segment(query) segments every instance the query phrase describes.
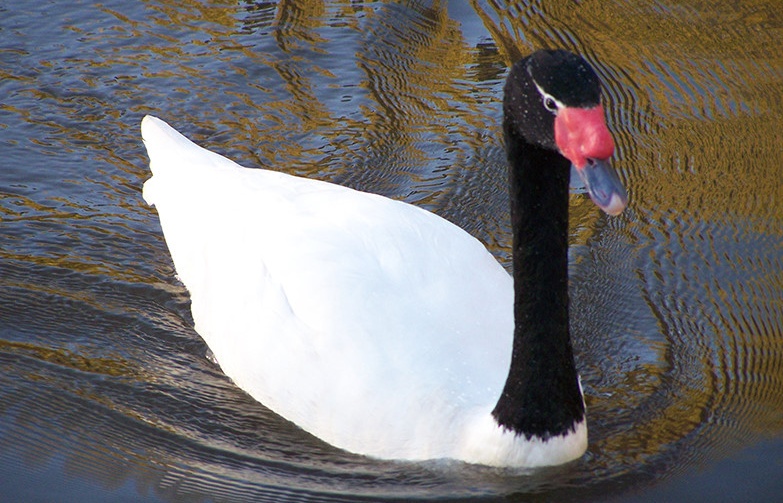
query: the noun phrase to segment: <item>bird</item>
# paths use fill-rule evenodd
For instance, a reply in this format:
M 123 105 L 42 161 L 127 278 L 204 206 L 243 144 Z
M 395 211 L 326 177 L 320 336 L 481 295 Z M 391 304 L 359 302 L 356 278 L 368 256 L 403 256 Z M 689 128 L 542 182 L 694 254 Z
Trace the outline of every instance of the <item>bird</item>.
M 420 207 L 379 195 L 269 169 L 247 168 L 193 143 L 161 119 L 147 115 L 140 126 L 153 175 L 143 185 L 143 198 L 155 208 L 177 275 L 189 292 L 194 325 L 226 376 L 257 401 L 310 434 L 339 449 L 375 459 L 417 462 L 445 460 L 497 467 L 525 469 L 565 463 L 580 458 L 587 449 L 586 410 L 569 331 L 568 286 L 568 220 L 570 170 L 577 172 L 593 202 L 608 215 L 619 215 L 628 203 L 627 191 L 609 162 L 615 147 L 604 116 L 599 76 L 584 58 L 564 50 L 541 49 L 521 59 L 510 67 L 504 87 L 502 127 L 508 163 L 513 273 L 509 274 L 480 241 L 454 224 Z

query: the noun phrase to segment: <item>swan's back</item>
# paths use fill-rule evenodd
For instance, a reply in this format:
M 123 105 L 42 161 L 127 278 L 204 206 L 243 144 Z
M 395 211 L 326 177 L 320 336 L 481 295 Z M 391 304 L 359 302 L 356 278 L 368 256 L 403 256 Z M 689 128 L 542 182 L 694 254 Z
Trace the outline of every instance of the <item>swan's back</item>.
M 454 457 L 464 439 L 457 438 L 469 417 L 488 417 L 502 389 L 509 368 L 513 331 L 513 280 L 477 240 L 438 216 L 408 204 L 330 184 L 260 169 L 247 169 L 194 144 L 159 119 L 147 116 L 141 125 L 154 176 L 144 186 L 144 199 L 156 206 L 167 243 L 180 278 L 190 292 L 196 328 L 216 356 L 225 373 L 260 402 L 319 437 L 342 448 L 379 457 L 413 459 Z

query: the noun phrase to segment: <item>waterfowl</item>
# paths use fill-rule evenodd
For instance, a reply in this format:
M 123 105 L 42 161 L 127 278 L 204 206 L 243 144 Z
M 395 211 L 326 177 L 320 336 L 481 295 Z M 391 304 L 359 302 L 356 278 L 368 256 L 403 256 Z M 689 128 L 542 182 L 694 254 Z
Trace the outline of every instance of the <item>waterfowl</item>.
M 608 162 L 615 146 L 604 119 L 598 76 L 584 59 L 568 52 L 541 50 L 512 66 L 504 88 L 503 125 L 508 160 L 513 240 L 513 275 L 509 275 L 477 239 L 439 216 L 409 204 L 331 184 L 263 169 L 248 169 L 194 144 L 157 117 L 145 116 L 141 128 L 153 175 L 143 186 L 144 199 L 156 207 L 166 241 L 178 275 L 190 293 L 195 326 L 227 376 L 262 404 L 333 446 L 370 457 L 414 461 L 446 458 L 491 466 L 530 467 L 564 463 L 582 456 L 587 446 L 585 407 L 569 335 L 567 261 L 569 177 L 572 164 L 594 202 L 609 215 L 619 214 L 628 202 L 625 190 Z

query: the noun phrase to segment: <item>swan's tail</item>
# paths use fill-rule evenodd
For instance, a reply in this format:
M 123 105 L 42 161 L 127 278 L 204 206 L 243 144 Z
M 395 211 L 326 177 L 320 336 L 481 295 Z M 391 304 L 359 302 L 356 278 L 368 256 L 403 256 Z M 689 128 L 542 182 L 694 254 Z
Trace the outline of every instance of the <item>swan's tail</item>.
M 180 157 L 176 152 L 197 146 L 166 123 L 156 117 L 148 115 L 143 118 L 141 125 L 141 133 L 150 161 L 150 168 L 154 176 L 145 182 L 143 189 L 143 196 L 148 204 L 154 205 L 157 198 L 156 188 L 159 184 L 154 175 L 162 176 L 162 172 L 170 165 L 169 159 Z
M 227 160 L 218 154 L 209 151 L 195 144 L 165 122 L 153 116 L 146 115 L 141 122 L 141 133 L 150 161 L 150 168 L 154 176 L 145 182 L 142 195 L 148 204 L 153 205 L 159 200 L 159 186 L 164 183 L 163 179 L 170 177 L 181 180 L 193 177 L 198 166 L 202 166 L 208 169 L 224 164 Z

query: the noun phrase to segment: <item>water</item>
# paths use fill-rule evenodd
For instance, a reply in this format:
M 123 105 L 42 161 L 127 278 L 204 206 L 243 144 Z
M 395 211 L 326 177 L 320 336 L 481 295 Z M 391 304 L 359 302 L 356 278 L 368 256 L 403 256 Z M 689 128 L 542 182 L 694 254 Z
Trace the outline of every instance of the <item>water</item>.
M 587 501 L 730 500 L 775 501 L 783 487 L 783 188 L 779 174 L 783 104 L 783 19 L 777 2 L 706 1 L 690 6 L 667 2 L 618 0 L 609 2 L 530 2 L 502 8 L 492 3 L 232 2 L 0 2 L 0 493 L 5 501 L 98 500 L 222 501 L 452 499 Z M 574 342 L 588 402 L 591 439 L 588 454 L 578 462 L 522 475 L 466 465 L 380 463 L 338 451 L 305 434 L 241 392 L 205 357 L 206 348 L 192 328 L 187 293 L 176 280 L 154 210 L 143 203 L 139 190 L 149 174 L 137 126 L 145 113 L 158 115 L 194 139 L 248 166 L 263 166 L 372 191 L 420 205 L 453 220 L 483 241 L 507 265 L 509 244 L 499 104 L 508 60 L 543 46 L 564 47 L 586 55 L 605 82 L 608 117 L 618 148 L 615 163 L 632 197 L 629 210 L 617 219 L 606 219 L 582 194 L 572 196 L 571 265 Z

